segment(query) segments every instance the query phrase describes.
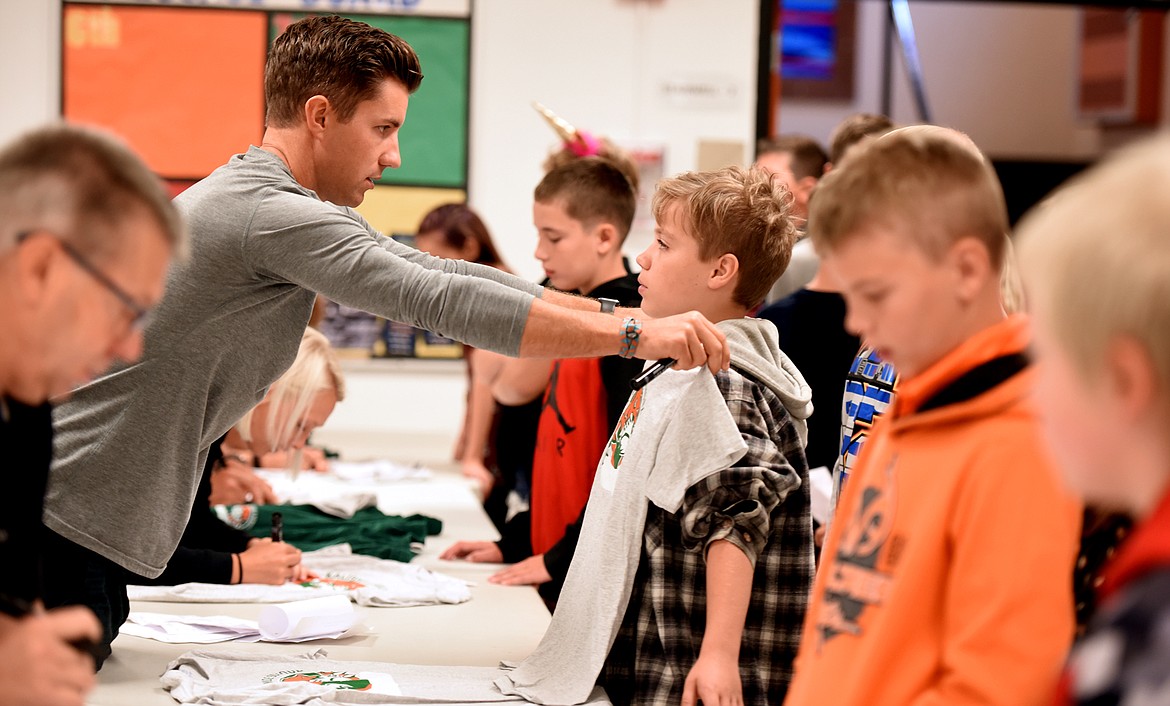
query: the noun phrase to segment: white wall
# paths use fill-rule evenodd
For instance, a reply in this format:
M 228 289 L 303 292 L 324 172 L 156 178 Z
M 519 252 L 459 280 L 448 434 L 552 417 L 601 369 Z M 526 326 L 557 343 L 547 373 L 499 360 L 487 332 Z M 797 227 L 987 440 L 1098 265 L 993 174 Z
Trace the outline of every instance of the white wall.
M 581 128 L 619 140 L 659 142 L 666 145 L 665 175 L 695 168 L 698 142 L 705 139 L 742 141 L 748 159 L 754 139 L 758 1 L 648 0 L 476 0 L 473 7 L 470 190 L 472 204 L 483 214 L 508 263 L 522 275 L 534 279 L 541 273 L 531 254 L 535 245 L 530 196 L 542 174 L 541 164 L 558 139 L 529 104 L 536 99 Z M 689 107 L 670 104 L 662 95 L 667 82 L 704 83 L 738 91 L 725 107 Z
M 60 0 L 0 0 L 0 16 L 4 16 L 4 22 L 0 22 L 0 144 L 24 131 L 60 115 Z
M 428 460 L 449 460 L 463 412 L 466 389 L 466 372 L 462 361 L 377 360 L 373 361 L 344 360 L 342 364 L 347 386 L 346 399 L 340 402 L 317 438 L 344 449 L 358 441 L 378 439 L 411 448 L 413 455 Z M 425 456 L 418 456 L 423 449 L 428 451 Z
M 1100 132 L 1094 124 L 1077 122 L 1076 113 L 1076 90 L 1080 8 L 1000 3 L 950 2 L 916 4 L 912 10 L 934 122 L 962 129 L 989 154 L 996 157 L 1093 158 L 1100 151 Z M 893 117 L 899 121 L 914 121 L 916 114 L 907 82 L 899 80 L 895 89 Z M 898 63 L 898 75 L 906 75 Z

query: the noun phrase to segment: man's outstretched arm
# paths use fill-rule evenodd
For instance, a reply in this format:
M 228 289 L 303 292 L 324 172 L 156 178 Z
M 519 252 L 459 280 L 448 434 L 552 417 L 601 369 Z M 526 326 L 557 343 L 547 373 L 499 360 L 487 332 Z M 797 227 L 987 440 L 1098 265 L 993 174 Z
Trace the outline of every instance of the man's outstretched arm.
M 624 343 L 627 319 L 608 314 L 577 311 L 543 299 L 536 299 L 532 303 L 521 341 L 520 356 L 549 358 L 596 357 L 621 354 Z M 659 319 L 639 319 L 640 328 L 633 356 L 646 361 L 673 357 L 676 369 L 690 369 L 704 364 L 714 372 L 730 367 L 730 354 L 724 335 L 709 321 L 696 311 L 683 314 Z

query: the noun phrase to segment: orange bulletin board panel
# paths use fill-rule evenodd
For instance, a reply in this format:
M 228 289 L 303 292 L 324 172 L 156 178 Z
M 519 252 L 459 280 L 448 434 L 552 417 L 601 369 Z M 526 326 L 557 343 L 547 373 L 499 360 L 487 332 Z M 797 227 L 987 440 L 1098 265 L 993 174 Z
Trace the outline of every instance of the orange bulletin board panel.
M 64 9 L 63 114 L 68 121 L 100 125 L 122 136 L 156 173 L 168 179 L 187 180 L 202 178 L 251 144 L 260 144 L 263 128 L 263 72 L 268 40 L 268 18 L 265 12 L 158 7 L 66 5 Z

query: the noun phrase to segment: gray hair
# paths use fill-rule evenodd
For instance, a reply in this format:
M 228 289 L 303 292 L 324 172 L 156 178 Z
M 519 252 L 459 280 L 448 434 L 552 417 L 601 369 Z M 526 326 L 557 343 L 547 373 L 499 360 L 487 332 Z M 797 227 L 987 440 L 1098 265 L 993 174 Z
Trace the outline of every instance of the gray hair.
M 117 251 L 118 226 L 130 217 L 144 213 L 155 221 L 177 256 L 186 256 L 186 231 L 163 184 L 134 153 L 118 139 L 94 129 L 65 124 L 55 124 L 36 129 L 21 136 L 0 149 L 0 253 L 12 248 L 20 234 L 39 229 L 49 230 L 87 254 L 107 255 Z

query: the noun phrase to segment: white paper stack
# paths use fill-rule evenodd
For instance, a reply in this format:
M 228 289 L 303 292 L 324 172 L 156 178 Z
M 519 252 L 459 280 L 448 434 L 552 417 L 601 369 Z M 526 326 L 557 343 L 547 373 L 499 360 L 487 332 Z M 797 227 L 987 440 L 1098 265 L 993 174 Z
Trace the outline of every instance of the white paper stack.
M 267 641 L 296 643 L 319 639 L 334 639 L 345 635 L 357 622 L 356 611 L 346 595 L 335 595 L 326 597 L 290 603 L 265 606 L 261 611 L 258 622 L 227 616 L 202 616 L 139 612 L 131 612 L 120 631 L 125 634 L 168 643 L 208 644 L 228 641 L 247 642 Z
M 259 630 L 262 640 L 276 642 L 299 642 L 312 639 L 337 637 L 349 630 L 357 621 L 353 605 L 347 595 L 334 595 L 302 601 L 264 606 L 259 615 Z
M 224 616 L 179 615 L 132 611 L 120 630 L 121 633 L 172 644 L 184 643 L 207 644 L 230 641 L 255 642 L 261 639 L 256 621 Z

